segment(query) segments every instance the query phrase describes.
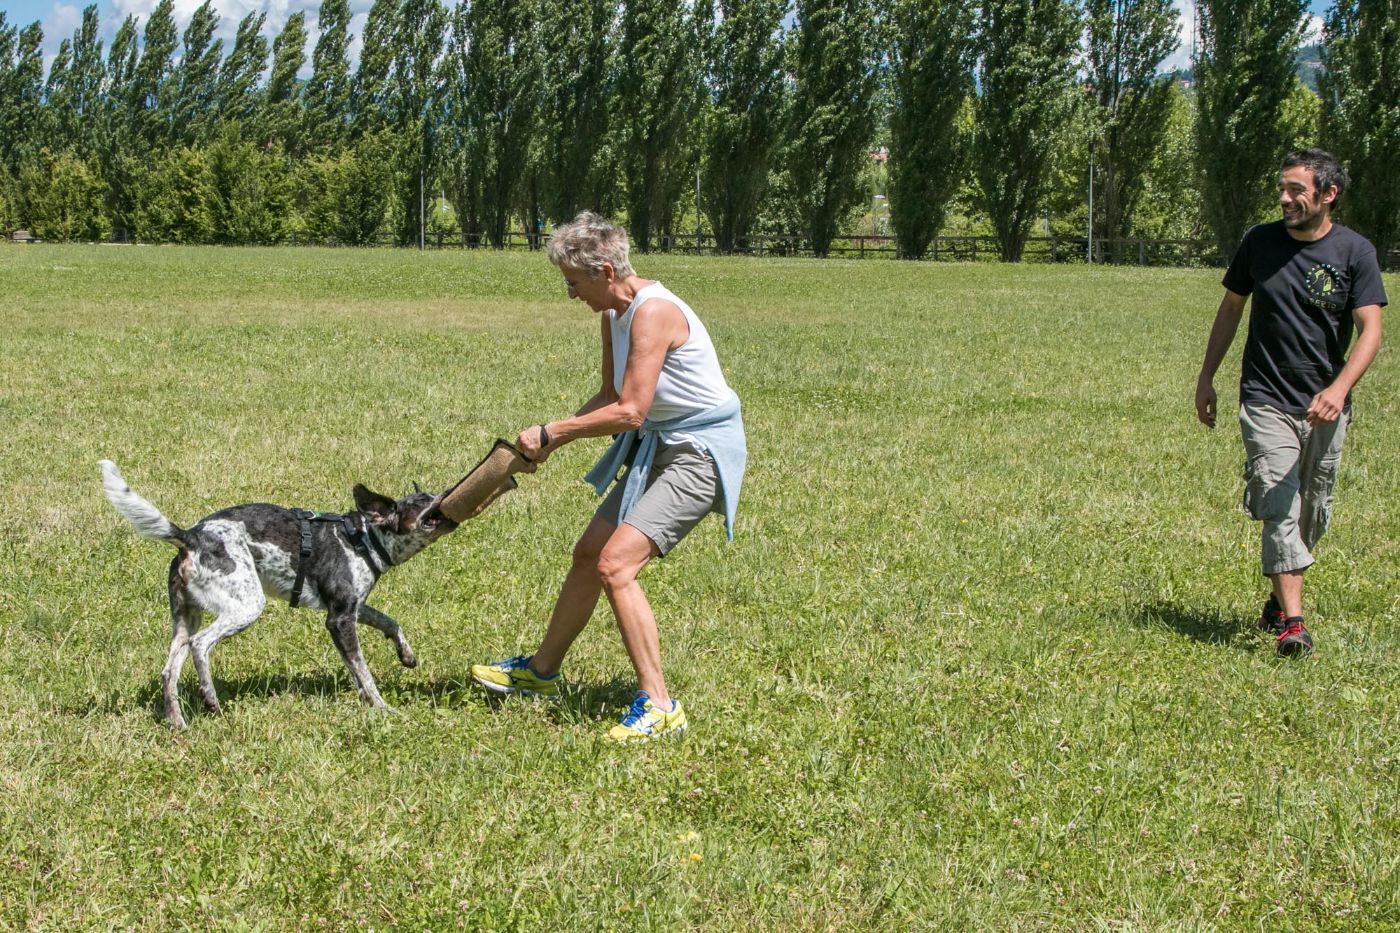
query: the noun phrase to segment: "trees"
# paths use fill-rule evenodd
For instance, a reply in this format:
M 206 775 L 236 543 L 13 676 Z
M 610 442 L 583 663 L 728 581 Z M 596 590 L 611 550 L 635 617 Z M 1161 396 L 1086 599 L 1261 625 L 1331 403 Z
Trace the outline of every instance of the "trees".
M 920 259 L 944 223 L 947 203 L 957 189 L 965 167 L 967 144 L 958 117 L 973 88 L 971 76 L 976 54 L 973 30 L 975 7 L 971 0 L 893 0 L 890 55 L 893 108 L 890 118 L 889 190 L 891 218 L 901 258 Z
M 103 77 L 102 43 L 98 36 L 98 13 L 95 4 L 84 9 L 81 23 L 70 40 L 63 40 L 51 66 L 46 95 L 44 143 L 57 152 L 74 149 L 86 156 L 94 152 L 97 144 L 97 128 Z
M 1341 217 L 1373 242 L 1382 260 L 1400 244 L 1400 191 L 1395 182 L 1395 162 L 1400 149 L 1400 7 L 1392 0 L 1339 0 L 1325 26 L 1324 70 L 1321 79 L 1323 133 L 1328 148 L 1348 167 L 1352 186 L 1339 203 Z
M 258 121 L 263 141 L 278 144 L 291 155 L 300 155 L 303 142 L 299 131 L 303 125 L 302 106 L 297 75 L 305 61 L 306 30 L 304 11 L 298 11 L 291 15 L 273 43 L 273 62 Z
M 216 105 L 219 87 L 219 68 L 223 41 L 212 38 L 220 20 L 211 0 L 206 1 L 195 10 L 183 35 L 181 56 L 171 75 L 173 91 L 170 105 L 173 111 L 172 139 L 187 145 L 205 142 L 210 138 L 217 116 Z
M 142 51 L 130 84 L 129 102 L 136 131 L 147 149 L 167 144 L 169 140 L 170 119 L 168 79 L 172 69 L 172 60 L 177 44 L 177 34 L 173 14 L 173 0 L 160 0 L 147 19 L 143 34 Z
M 579 0 L 579 2 L 544 3 L 541 24 L 543 67 L 549 79 L 543 83 L 542 109 L 537 131 L 542 175 L 542 200 L 545 214 L 555 223 L 568 221 L 585 208 L 610 214 L 615 206 L 617 182 L 617 156 L 612 109 L 618 73 L 612 62 L 617 51 L 616 32 L 618 13 L 615 0 Z
M 420 213 L 427 170 L 434 156 L 433 125 L 428 116 L 439 96 L 437 61 L 443 45 L 446 25 L 445 13 L 437 0 L 403 0 L 399 10 L 392 68 L 388 86 L 391 123 L 396 132 L 395 175 L 400 211 L 396 227 L 400 244 L 416 243 L 424 220 Z M 527 0 L 499 5 L 504 9 L 515 10 L 530 6 Z M 487 7 L 492 3 L 472 4 Z
M 465 237 L 485 232 L 493 246 L 503 246 L 510 214 L 515 203 L 541 101 L 542 51 L 537 42 L 539 5 L 531 1 L 514 4 L 474 3 L 457 11 L 448 55 L 444 58 L 444 78 L 449 128 L 453 131 L 446 154 L 450 195 Z
M 365 135 L 377 132 L 388 124 L 388 83 L 394 56 L 393 42 L 398 29 L 398 5 L 395 0 L 374 0 L 368 16 L 363 38 L 358 68 L 351 90 L 351 138 L 356 140 Z
M 45 240 L 102 240 L 110 233 L 110 222 L 107 217 L 104 204 L 105 185 L 94 168 L 73 152 L 54 153 L 46 147 L 40 151 L 37 159 L 25 165 L 20 177 L 20 186 L 28 223 L 34 235 Z
M 978 84 L 981 92 L 975 97 L 974 166 L 982 201 L 994 226 L 1002 260 L 1018 262 L 1044 192 L 1051 154 L 1075 104 L 1073 56 L 1080 27 L 1077 9 L 1071 0 L 984 0 L 980 16 Z
M 782 66 L 784 54 L 782 23 L 787 7 L 787 0 L 720 0 L 720 15 L 710 47 L 706 79 L 712 99 L 703 111 L 700 205 L 713 230 L 719 249 L 727 253 L 742 247 L 758 216 L 767 188 L 785 101 Z
M 625 4 L 622 20 L 621 64 L 614 110 L 631 242 L 642 252 L 649 251 L 654 238 L 671 236 L 676 203 L 693 178 L 696 152 L 691 133 L 699 111 L 701 71 L 700 37 L 711 12 L 706 4 L 698 2 L 690 9 L 669 0 L 633 0 Z
M 39 22 L 33 23 L 16 33 L 4 25 L 4 14 L 0 12 L 0 158 L 13 174 L 17 175 L 26 159 L 36 154 L 44 81 L 42 53 L 43 33 Z
M 248 13 L 239 24 L 233 48 L 220 67 L 217 90 L 219 119 L 224 122 L 233 122 L 245 125 L 251 123 L 260 106 L 260 81 L 267 66 L 269 47 L 267 40 L 261 34 L 266 18 L 265 12 Z
M 786 134 L 788 142 L 784 160 L 795 208 L 816 255 L 823 256 L 853 208 L 864 201 L 861 178 L 876 125 L 875 105 L 878 82 L 876 55 L 879 42 L 875 12 L 871 0 L 798 0 L 796 38 L 791 47 L 790 65 L 794 83 Z
M 323 0 L 318 18 L 320 34 L 313 55 L 312 73 L 304 90 L 306 123 L 305 127 L 306 145 L 309 150 L 338 148 L 345 140 L 349 131 L 351 85 L 348 59 L 350 10 L 347 0 Z
M 1093 126 L 1092 162 L 1096 171 L 1096 209 L 1102 218 L 1094 223 L 1095 234 L 1120 239 L 1130 235 L 1135 210 L 1143 192 L 1147 170 L 1163 144 L 1168 126 L 1167 118 L 1172 102 L 1170 77 L 1157 73 L 1162 61 L 1177 48 L 1178 16 L 1170 0 L 1086 0 L 1086 69 L 1090 87 L 1090 116 Z
M 1283 117 L 1284 103 L 1295 84 L 1294 61 L 1303 32 L 1305 0 L 1202 0 L 1200 7 L 1199 51 L 1196 63 L 1198 115 L 1196 142 L 1207 219 L 1222 257 L 1230 257 L 1270 195 L 1282 151 L 1288 142 Z

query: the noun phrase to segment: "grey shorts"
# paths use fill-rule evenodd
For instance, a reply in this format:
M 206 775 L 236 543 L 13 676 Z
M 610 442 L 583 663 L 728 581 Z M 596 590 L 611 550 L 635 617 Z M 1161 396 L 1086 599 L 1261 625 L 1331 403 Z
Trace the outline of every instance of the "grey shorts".
M 722 513 L 722 499 L 716 466 L 708 454 L 691 446 L 660 444 L 655 455 L 644 493 L 628 513 L 624 522 L 640 531 L 656 545 L 661 555 L 665 555 L 710 512 Z M 617 525 L 623 488 L 623 482 L 617 482 L 595 514 Z
M 1313 563 L 1312 551 L 1326 530 L 1332 517 L 1333 500 L 1332 495 L 1351 412 L 1347 411 L 1331 424 L 1310 426 L 1304 417 L 1287 414 L 1269 406 L 1250 403 L 1240 406 L 1240 426 L 1246 454 L 1244 508 L 1250 517 L 1263 523 L 1261 550 L 1261 572 L 1266 575 L 1303 570 Z

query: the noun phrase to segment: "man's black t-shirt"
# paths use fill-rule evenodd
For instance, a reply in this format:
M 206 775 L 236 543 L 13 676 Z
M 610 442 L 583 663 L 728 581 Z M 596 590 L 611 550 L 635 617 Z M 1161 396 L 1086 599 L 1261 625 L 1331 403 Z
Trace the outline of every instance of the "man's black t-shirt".
M 1332 383 L 1344 365 L 1353 330 L 1353 310 L 1359 306 L 1388 304 L 1374 248 L 1363 236 L 1335 222 L 1327 234 L 1315 241 L 1294 240 L 1281 220 L 1255 226 L 1247 232 L 1222 281 L 1225 288 L 1239 295 L 1253 295 L 1240 386 L 1240 402 L 1263 403 L 1297 416 L 1306 413 L 1313 397 Z

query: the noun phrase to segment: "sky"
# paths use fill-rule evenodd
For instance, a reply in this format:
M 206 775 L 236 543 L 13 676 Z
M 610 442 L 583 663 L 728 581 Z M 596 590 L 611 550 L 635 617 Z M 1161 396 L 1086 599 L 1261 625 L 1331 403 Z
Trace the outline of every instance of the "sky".
M 321 0 L 216 0 L 215 6 L 221 17 L 217 36 L 225 40 L 225 49 L 231 47 L 238 22 L 250 12 L 267 11 L 266 34 L 270 39 L 279 32 L 289 16 L 300 9 L 305 9 L 308 34 L 308 61 L 318 33 L 316 19 Z M 46 69 L 62 39 L 71 36 L 81 20 L 81 12 L 86 0 L 0 0 L 0 7 L 10 24 L 22 27 L 36 20 L 42 21 L 45 38 L 44 48 Z M 142 22 L 158 0 L 97 0 L 104 48 L 108 46 L 118 26 L 129 13 Z M 1165 61 L 1164 71 L 1185 67 L 1189 62 L 1194 0 L 1176 0 L 1182 15 L 1181 47 Z M 352 44 L 350 51 L 352 61 L 358 60 L 359 42 L 372 0 L 350 0 Z M 175 14 L 178 27 L 182 30 L 203 0 L 175 0 Z M 1313 33 L 1320 32 L 1321 17 L 1331 4 L 1331 0 L 1310 0 Z

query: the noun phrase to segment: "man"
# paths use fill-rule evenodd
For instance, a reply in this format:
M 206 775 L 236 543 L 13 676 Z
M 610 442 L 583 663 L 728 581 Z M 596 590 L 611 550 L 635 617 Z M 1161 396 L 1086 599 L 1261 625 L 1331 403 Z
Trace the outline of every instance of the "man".
M 688 305 L 658 282 L 639 277 L 630 265 L 626 231 L 588 211 L 554 231 L 548 246 L 550 260 L 560 269 L 569 293 L 601 317 L 601 388 L 571 417 L 527 428 L 518 435 L 517 447 L 538 462 L 575 439 L 615 435 L 614 442 L 587 477 L 599 495 L 627 468 L 579 538 L 546 632 L 536 652 L 472 667 L 472 678 L 492 692 L 549 695 L 558 693 L 559 671 L 566 652 L 588 622 L 602 592 L 607 595 L 640 687 L 629 710 L 607 736 L 615 742 L 639 742 L 681 733 L 689 723 L 680 702 L 671 698 L 662 673 L 657 625 L 637 576 L 651 559 L 665 555 L 709 512 L 722 514 L 730 537 L 746 461 L 746 444 L 738 397 L 726 383 L 707 330 Z
M 1250 517 L 1263 522 L 1261 567 L 1273 586 L 1258 625 L 1275 636 L 1279 654 L 1298 657 L 1314 647 L 1303 618 L 1303 581 L 1315 547 L 1331 519 L 1333 487 L 1351 411 L 1350 392 L 1375 357 L 1382 340 L 1381 307 L 1387 303 L 1374 247 L 1358 234 L 1331 220 L 1331 212 L 1349 182 L 1344 170 L 1329 153 L 1312 148 L 1289 153 L 1283 161 L 1278 186 L 1282 220 L 1249 229 L 1222 281 L 1226 290 L 1209 337 L 1195 396 L 1198 419 L 1209 427 L 1215 427 L 1217 399 L 1212 380 L 1234 337 L 1248 296 L 1254 295 L 1241 375 L 1239 416 L 1246 457 L 1244 505 Z M 1349 357 L 1345 356 L 1355 328 L 1358 340 Z

